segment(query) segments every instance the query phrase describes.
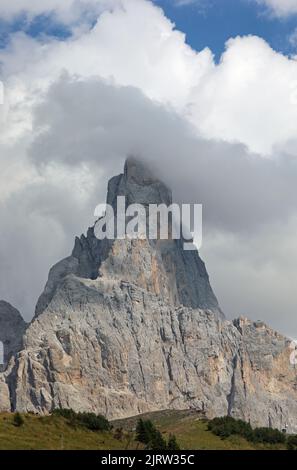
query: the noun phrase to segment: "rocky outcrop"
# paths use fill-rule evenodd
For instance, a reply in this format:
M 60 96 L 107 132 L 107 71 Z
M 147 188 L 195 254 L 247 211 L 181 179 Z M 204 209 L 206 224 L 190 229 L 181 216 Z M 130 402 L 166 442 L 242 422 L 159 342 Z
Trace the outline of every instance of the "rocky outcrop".
M 2 371 L 6 369 L 9 362 L 23 347 L 23 337 L 27 325 L 18 311 L 8 303 L 0 300 L 0 341 L 2 345 L 1 349 L 2 355 L 0 369 L 0 410 L 5 411 L 10 411 L 11 409 L 10 384 L 9 375 L 1 374 Z
M 12 356 L 5 372 L 0 375 L 0 393 L 2 393 L 1 383 L 8 384 L 9 399 L 13 409 L 46 413 L 57 407 L 70 407 L 76 410 L 89 410 L 104 414 L 110 418 L 121 418 L 152 410 L 194 408 L 212 416 L 228 414 L 245 419 L 253 424 L 285 428 L 297 432 L 297 393 L 296 372 L 289 359 L 290 355 L 289 341 L 263 324 L 241 319 L 231 322 L 226 320 L 213 293 L 205 267 L 197 252 L 183 252 L 182 243 L 174 240 L 132 240 L 98 241 L 92 227 L 86 236 L 76 239 L 72 255 L 51 269 L 47 285 L 37 304 L 36 315 L 24 334 L 22 350 Z M 110 180 L 107 201 L 114 204 L 117 195 L 126 195 L 129 202 L 171 204 L 171 192 L 141 165 L 133 160 L 128 160 L 123 174 Z
M 18 311 L 8 303 L 0 300 L 0 341 L 3 345 L 3 364 L 4 368 L 9 361 L 12 356 L 17 353 L 21 349 L 23 336 L 27 325 Z

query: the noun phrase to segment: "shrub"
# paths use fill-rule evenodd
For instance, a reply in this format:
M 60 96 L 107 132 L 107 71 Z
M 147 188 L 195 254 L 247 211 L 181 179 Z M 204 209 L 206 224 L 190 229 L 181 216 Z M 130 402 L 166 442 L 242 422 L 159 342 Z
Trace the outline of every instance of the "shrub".
M 19 427 L 23 425 L 24 424 L 24 420 L 20 413 L 17 412 L 14 416 L 13 420 L 13 424 L 17 427 Z
M 149 444 L 152 440 L 154 436 L 156 429 L 153 424 L 150 420 L 146 420 L 140 419 L 137 424 L 136 431 L 136 440 L 144 444 Z
M 58 408 L 54 410 L 52 414 L 56 416 L 62 417 L 68 420 L 72 420 L 77 418 L 77 413 L 76 413 L 71 409 L 62 408 Z
M 216 435 L 222 438 L 228 437 L 232 435 L 239 435 L 245 438 L 249 441 L 256 443 L 266 443 L 271 444 L 286 443 L 286 437 L 283 433 L 276 429 L 266 428 L 265 427 L 252 429 L 251 425 L 241 420 L 237 420 L 231 417 L 227 416 L 226 417 L 216 418 L 208 422 L 208 429 Z
M 242 436 L 249 440 L 251 438 L 253 431 L 249 423 L 247 423 L 241 420 L 237 420 L 229 416 L 223 417 L 215 418 L 208 423 L 208 430 L 212 431 L 216 435 L 220 437 L 225 438 L 235 434 Z
M 178 444 L 175 436 L 174 435 L 170 435 L 168 442 L 167 449 L 171 451 L 180 450 L 180 448 Z
M 274 429 L 262 427 L 263 428 L 258 428 L 254 429 L 252 436 L 252 441 L 258 443 L 267 443 L 272 444 L 285 443 L 286 441 L 286 436 L 280 431 L 276 429 Z
M 139 419 L 137 423 L 136 430 L 136 439 L 137 441 L 142 443 L 146 443 L 146 432 L 145 425 L 143 419 Z
M 150 420 L 146 420 L 140 419 L 138 422 L 136 429 L 136 440 L 146 445 L 146 448 L 152 450 L 178 450 L 179 448 L 175 436 L 171 436 L 168 442 L 168 445 L 161 433 L 154 425 Z
M 94 413 L 89 413 L 83 412 L 85 413 L 78 413 L 77 418 L 79 423 L 83 425 L 90 430 L 95 431 L 106 431 L 110 430 L 110 425 L 107 419 L 101 415 L 97 415 Z
M 297 435 L 292 435 L 287 438 L 287 449 L 290 450 L 297 450 Z
M 52 414 L 58 416 L 65 418 L 71 426 L 75 427 L 76 426 L 83 426 L 90 430 L 95 431 L 109 431 L 111 428 L 110 424 L 104 416 L 89 412 L 83 412 L 77 413 L 71 409 L 65 409 L 55 409 Z

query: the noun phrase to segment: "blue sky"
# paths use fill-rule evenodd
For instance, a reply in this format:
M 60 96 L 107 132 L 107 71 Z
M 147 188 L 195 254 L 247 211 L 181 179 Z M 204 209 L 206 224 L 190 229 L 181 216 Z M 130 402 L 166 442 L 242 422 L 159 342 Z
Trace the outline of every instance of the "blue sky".
M 0 20 L 0 47 L 4 47 L 9 39 L 11 33 L 19 31 L 25 31 L 29 35 L 33 37 L 39 37 L 37 36 L 47 35 L 61 38 L 65 38 L 70 37 L 71 33 L 69 29 L 63 25 L 56 23 L 51 16 L 47 15 L 39 15 L 31 21 L 29 23 L 24 15 L 20 15 L 11 25 L 5 22 Z
M 213 51 L 218 59 L 223 51 L 225 42 L 231 37 L 250 34 L 256 35 L 265 39 L 275 50 L 288 54 L 296 53 L 297 48 L 297 44 L 295 48 L 290 44 L 289 37 L 297 26 L 297 16 L 290 16 L 286 19 L 273 17 L 256 4 L 245 0 L 209 0 L 205 8 L 200 8 L 194 4 L 179 6 L 174 5 L 174 0 L 155 0 L 155 3 L 162 7 L 166 14 L 176 25 L 176 28 L 186 33 L 187 37 L 187 41 L 195 50 L 200 50 L 207 46 Z
M 289 40 L 290 36 L 297 27 L 297 15 L 291 15 L 286 18 L 278 18 L 268 14 L 264 9 L 251 0 L 200 0 L 204 6 L 198 6 L 195 1 L 177 7 L 176 0 L 153 0 L 156 4 L 162 7 L 166 15 L 176 24 L 176 28 L 186 33 L 187 41 L 194 49 L 199 50 L 208 47 L 214 52 L 217 62 L 224 50 L 225 42 L 232 36 L 253 34 L 264 38 L 275 50 L 289 55 L 297 52 L 297 38 L 294 46 Z M 38 15 L 31 23 L 27 22 L 25 17 L 20 17 L 12 24 L 8 25 L 0 21 L 0 48 L 5 45 L 9 37 L 10 33 L 21 30 L 26 31 L 28 35 L 37 36 L 48 35 L 63 38 L 67 37 L 72 33 L 66 26 L 55 24 L 52 18 L 47 15 Z

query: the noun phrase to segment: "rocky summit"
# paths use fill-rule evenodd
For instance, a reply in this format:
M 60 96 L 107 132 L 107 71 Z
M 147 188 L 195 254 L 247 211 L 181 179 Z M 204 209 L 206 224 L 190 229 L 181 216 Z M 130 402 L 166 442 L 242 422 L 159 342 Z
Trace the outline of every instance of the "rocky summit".
M 97 240 L 92 226 L 85 236 L 76 239 L 72 254 L 51 269 L 45 288 L 37 303 L 35 317 L 27 326 L 16 310 L 0 301 L 0 339 L 4 345 L 4 369 L 0 374 L 0 409 L 49 414 L 55 407 L 72 408 L 77 411 L 92 411 L 103 414 L 110 418 L 122 418 L 149 411 L 168 409 L 199 409 L 209 417 L 229 415 L 249 421 L 252 425 L 269 426 L 297 432 L 297 377 L 295 368 L 290 364 L 290 341 L 260 322 L 253 322 L 243 318 L 231 322 L 226 319 L 213 292 L 205 266 L 197 251 L 184 251 L 181 240 L 134 240 L 130 238 L 119 240 Z M 170 205 L 172 201 L 171 191 L 138 161 L 130 159 L 126 162 L 124 173 L 111 179 L 108 186 L 107 202 L 115 206 L 116 196 L 126 196 L 127 203 L 162 204 Z

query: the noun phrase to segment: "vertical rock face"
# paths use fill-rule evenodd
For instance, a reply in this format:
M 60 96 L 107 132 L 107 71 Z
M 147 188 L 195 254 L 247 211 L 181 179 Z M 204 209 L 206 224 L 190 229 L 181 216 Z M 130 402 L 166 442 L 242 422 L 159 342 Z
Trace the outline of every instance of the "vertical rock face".
M 0 300 L 0 341 L 2 345 L 1 350 L 3 357 L 1 357 L 0 370 L 0 410 L 5 411 L 10 411 L 11 407 L 10 397 L 9 382 L 1 372 L 5 370 L 11 358 L 15 356 L 21 349 L 23 345 L 23 336 L 27 325 L 21 316 L 19 312 L 8 303 Z
M 13 409 L 46 413 L 57 407 L 70 407 L 76 410 L 89 410 L 104 414 L 111 418 L 125 417 L 143 412 L 171 408 L 179 409 L 192 408 L 203 410 L 209 417 L 228 414 L 248 420 L 253 424 L 282 428 L 287 425 L 289 430 L 297 432 L 297 386 L 295 369 L 290 364 L 289 341 L 263 324 L 241 319 L 231 322 L 224 318 L 210 284 L 205 266 L 197 252 L 183 252 L 182 241 L 168 240 L 99 240 L 95 237 L 94 228 L 90 228 L 86 236 L 76 239 L 72 255 L 59 263 L 51 269 L 46 287 L 37 304 L 35 317 L 23 336 L 23 348 L 12 356 L 5 372 L 0 375 L 0 393 L 11 402 Z M 167 187 L 135 160 L 128 160 L 123 174 L 109 181 L 107 202 L 116 207 L 116 196 L 126 196 L 127 204 L 138 203 L 171 204 L 172 196 Z
M 17 353 L 21 349 L 23 336 L 27 325 L 18 311 L 8 303 L 0 300 L 0 341 L 3 345 L 3 367 L 4 369 L 12 356 Z

